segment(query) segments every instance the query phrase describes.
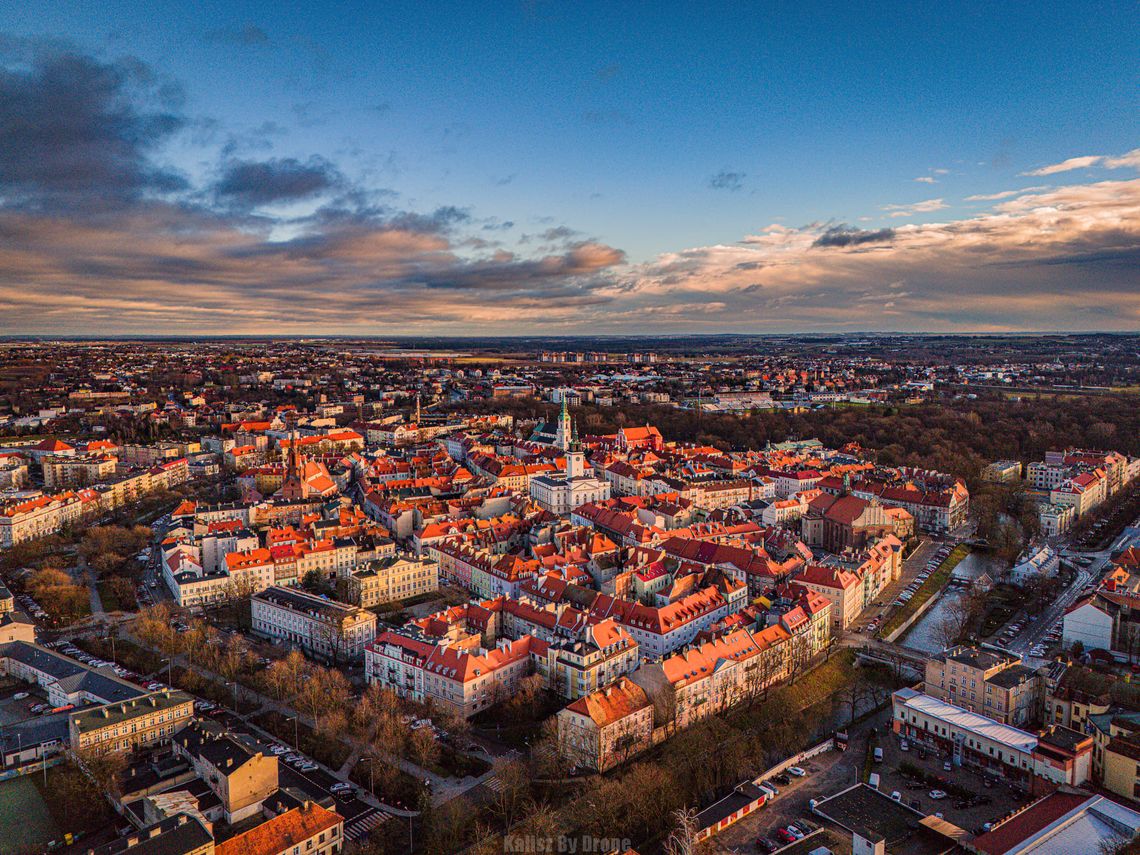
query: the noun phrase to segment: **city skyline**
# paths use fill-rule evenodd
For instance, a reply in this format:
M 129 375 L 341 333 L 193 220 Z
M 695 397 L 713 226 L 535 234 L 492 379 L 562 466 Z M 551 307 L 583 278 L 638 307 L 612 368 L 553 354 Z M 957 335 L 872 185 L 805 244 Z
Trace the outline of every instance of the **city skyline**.
M 1139 326 L 1140 143 L 1135 134 L 1134 60 L 1127 38 L 1135 11 L 1121 4 L 1051 10 L 1049 19 L 964 4 L 940 10 L 791 10 L 575 7 L 523 3 L 485 16 L 468 7 L 387 6 L 346 15 L 263 6 L 178 8 L 111 3 L 97 12 L 64 2 L 42 10 L 19 2 L 0 12 L 0 291 L 5 335 L 535 335 L 739 333 L 1129 331 Z

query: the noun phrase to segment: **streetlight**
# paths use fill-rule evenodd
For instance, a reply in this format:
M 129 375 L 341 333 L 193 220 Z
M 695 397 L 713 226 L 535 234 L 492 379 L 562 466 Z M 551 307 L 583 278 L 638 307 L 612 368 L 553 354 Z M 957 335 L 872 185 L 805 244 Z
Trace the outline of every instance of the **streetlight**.
M 172 686 L 172 658 L 164 658 L 159 661 L 167 663 L 168 676 L 167 682 L 168 686 Z
M 232 682 L 226 681 L 224 685 L 233 687 L 233 710 L 236 716 L 238 712 L 237 707 L 237 681 Z
M 298 724 L 298 720 L 296 715 L 290 716 L 285 719 L 287 721 L 293 720 L 294 725 L 295 736 L 294 741 L 294 747 L 295 751 L 299 751 Z
M 373 763 L 374 758 L 371 756 L 366 756 L 360 759 L 363 762 L 367 762 L 369 767 L 369 784 L 370 794 L 374 795 L 374 786 Z

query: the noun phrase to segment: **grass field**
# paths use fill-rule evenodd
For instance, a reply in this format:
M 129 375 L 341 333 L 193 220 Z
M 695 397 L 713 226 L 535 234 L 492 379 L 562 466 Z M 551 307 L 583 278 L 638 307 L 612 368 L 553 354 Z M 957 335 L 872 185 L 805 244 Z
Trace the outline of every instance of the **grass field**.
M 24 776 L 0 783 L 0 829 L 4 829 L 0 837 L 0 854 L 24 851 L 38 851 L 35 847 L 42 847 L 45 852 L 47 843 L 62 836 L 61 830 L 54 820 L 34 781 L 34 776 Z

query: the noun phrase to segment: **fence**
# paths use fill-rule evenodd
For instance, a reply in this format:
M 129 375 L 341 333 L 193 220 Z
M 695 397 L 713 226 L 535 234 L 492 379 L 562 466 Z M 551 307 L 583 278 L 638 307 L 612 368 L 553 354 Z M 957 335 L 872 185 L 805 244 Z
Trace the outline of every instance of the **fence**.
M 834 749 L 834 738 L 830 738 L 787 759 L 766 770 L 754 779 L 753 783 L 758 784 L 766 779 L 783 772 L 788 768 L 826 752 Z

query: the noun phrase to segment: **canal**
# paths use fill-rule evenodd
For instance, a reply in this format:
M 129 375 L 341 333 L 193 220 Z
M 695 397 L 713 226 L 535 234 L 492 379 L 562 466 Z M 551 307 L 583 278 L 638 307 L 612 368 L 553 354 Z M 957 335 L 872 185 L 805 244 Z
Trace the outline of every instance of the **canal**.
M 966 595 L 965 589 L 954 587 L 947 587 L 937 602 L 917 621 L 906 635 L 899 639 L 899 643 L 911 648 L 929 653 L 941 653 L 942 647 L 938 630 L 948 609 L 956 602 Z M 987 572 L 992 580 L 996 581 L 1008 567 L 1007 563 L 987 553 L 972 552 L 955 567 L 954 576 L 974 579 Z

